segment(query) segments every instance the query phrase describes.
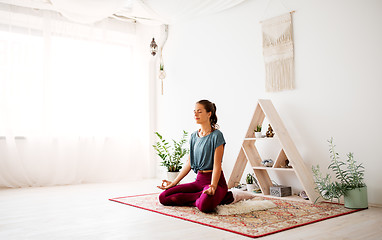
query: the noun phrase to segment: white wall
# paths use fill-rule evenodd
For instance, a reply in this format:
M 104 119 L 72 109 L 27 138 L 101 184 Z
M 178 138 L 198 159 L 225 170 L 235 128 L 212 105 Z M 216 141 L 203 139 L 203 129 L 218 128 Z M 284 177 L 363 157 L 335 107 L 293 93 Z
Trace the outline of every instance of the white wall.
M 268 1 L 249 0 L 236 7 L 221 13 L 170 26 L 169 38 L 163 53 L 167 75 L 164 84 L 164 96 L 157 95 L 158 130 L 168 137 L 175 138 L 180 137 L 182 128 L 191 132 L 198 129 L 193 120 L 194 102 L 206 98 L 216 103 L 219 122 L 227 142 L 223 164 L 225 174 L 228 179 L 253 112 L 258 98 L 268 98 L 272 100 L 290 134 L 308 167 L 319 163 L 323 169 L 329 164 L 328 139 L 333 136 L 338 152 L 345 158 L 348 151 L 354 152 L 356 159 L 364 163 L 370 203 L 382 204 L 382 164 L 381 129 L 379 125 L 382 121 L 381 95 L 382 83 L 381 75 L 382 63 L 382 1 L 376 0 L 361 1 L 357 0 L 294 0 L 279 2 L 274 0 L 267 7 Z M 260 20 L 288 11 L 284 8 L 297 11 L 293 14 L 294 21 L 296 86 L 295 90 L 276 93 L 265 93 L 264 88 L 264 71 Z

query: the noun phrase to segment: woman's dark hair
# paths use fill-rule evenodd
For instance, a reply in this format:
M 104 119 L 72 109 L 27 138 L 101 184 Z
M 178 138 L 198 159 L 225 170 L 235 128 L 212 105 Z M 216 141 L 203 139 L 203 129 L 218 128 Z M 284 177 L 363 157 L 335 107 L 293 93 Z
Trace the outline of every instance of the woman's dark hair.
M 208 113 L 211 112 L 210 123 L 212 130 L 212 131 L 218 129 L 219 129 L 219 125 L 217 123 L 218 119 L 216 115 L 216 105 L 208 100 L 201 100 L 196 103 L 199 104 L 203 105 L 205 109 Z

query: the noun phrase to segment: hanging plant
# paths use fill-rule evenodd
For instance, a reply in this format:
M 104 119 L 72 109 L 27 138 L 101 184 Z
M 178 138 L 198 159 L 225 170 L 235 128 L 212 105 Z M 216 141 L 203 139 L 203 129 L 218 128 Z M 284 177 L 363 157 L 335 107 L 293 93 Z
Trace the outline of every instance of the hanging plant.
M 159 74 L 158 76 L 160 80 L 161 78 L 161 93 L 163 96 L 163 80 L 166 76 L 166 74 L 164 70 L 164 66 L 162 57 L 161 55 L 160 68 Z

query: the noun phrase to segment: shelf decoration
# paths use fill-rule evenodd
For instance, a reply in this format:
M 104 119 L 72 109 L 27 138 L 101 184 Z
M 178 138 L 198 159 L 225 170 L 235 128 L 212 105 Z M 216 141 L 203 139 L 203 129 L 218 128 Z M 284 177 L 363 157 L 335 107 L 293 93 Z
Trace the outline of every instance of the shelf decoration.
M 284 165 L 280 165 L 280 167 L 285 168 L 291 168 L 293 167 L 289 165 L 289 161 L 287 158 L 284 163 L 286 164 Z
M 271 18 L 262 22 L 263 42 L 263 54 L 265 63 L 266 77 L 266 82 L 265 86 L 267 92 L 275 92 L 290 89 L 294 89 L 294 46 L 293 39 L 292 12 L 280 16 Z
M 266 133 L 266 137 L 272 138 L 274 135 L 273 129 L 269 123 L 268 127 L 268 131 Z
M 266 159 L 261 162 L 265 167 L 272 167 L 273 165 L 273 160 L 271 159 Z
M 270 189 L 270 195 L 278 197 L 283 197 L 290 196 L 292 195 L 292 191 L 291 187 L 278 185 L 279 186 L 271 186 Z
M 261 133 L 262 129 L 262 126 L 260 125 L 259 124 L 255 130 L 254 129 L 255 133 L 255 137 L 257 138 L 261 138 L 262 136 L 262 131 Z

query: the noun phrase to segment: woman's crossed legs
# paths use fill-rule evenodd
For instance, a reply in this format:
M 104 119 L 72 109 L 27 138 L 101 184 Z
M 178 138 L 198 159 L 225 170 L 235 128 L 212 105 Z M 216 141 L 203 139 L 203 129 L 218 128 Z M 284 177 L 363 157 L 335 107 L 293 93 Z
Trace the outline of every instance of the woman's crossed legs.
M 182 184 L 178 185 L 166 190 L 159 195 L 159 200 L 163 205 L 172 206 L 193 206 L 197 207 L 200 211 L 205 212 L 210 212 L 214 210 L 219 204 L 227 204 L 233 202 L 233 197 L 231 192 L 227 192 L 228 189 L 226 183 L 223 173 L 222 173 L 217 187 L 214 195 L 209 195 L 202 192 L 207 189 L 208 189 L 211 182 L 212 173 L 198 173 L 196 181 L 191 183 Z

